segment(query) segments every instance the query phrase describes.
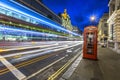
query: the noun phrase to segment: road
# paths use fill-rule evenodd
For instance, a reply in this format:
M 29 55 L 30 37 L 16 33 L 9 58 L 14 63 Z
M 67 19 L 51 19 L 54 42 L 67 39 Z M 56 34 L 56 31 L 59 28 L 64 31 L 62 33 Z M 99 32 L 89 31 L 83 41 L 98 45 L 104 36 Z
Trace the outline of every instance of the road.
M 24 44 L 17 46 L 7 46 L 7 48 L 3 47 L 5 48 L 2 47 L 0 54 L 0 80 L 46 80 L 51 75 L 59 69 L 72 58 L 79 53 L 82 49 L 82 42 L 80 41 L 52 41 L 50 42 L 35 42 L 29 43 L 22 45 Z

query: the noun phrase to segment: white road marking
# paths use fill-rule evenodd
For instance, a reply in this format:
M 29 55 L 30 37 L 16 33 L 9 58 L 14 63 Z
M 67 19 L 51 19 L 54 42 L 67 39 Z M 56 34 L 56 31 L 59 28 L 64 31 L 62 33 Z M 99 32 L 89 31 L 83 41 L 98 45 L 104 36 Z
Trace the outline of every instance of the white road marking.
M 27 80 L 35 76 L 41 72 L 45 70 L 53 65 L 61 60 L 65 58 L 66 57 L 63 57 L 54 62 L 45 67 L 34 73 L 27 77 L 28 78 L 26 78 L 22 80 Z
M 34 73 L 27 77 L 28 78 L 26 78 L 22 80 L 27 80 L 35 76 L 46 69 L 50 67 L 61 60 L 65 58 L 66 57 L 63 57 L 54 62 L 45 67 Z M 77 43 L 76 45 L 70 46 L 66 46 L 63 48 L 53 50 L 53 51 L 57 51 L 62 50 L 76 46 L 82 43 Z
M 75 52 L 76 52 L 81 49 L 79 48 L 74 51 Z
M 27 77 L 22 73 L 14 66 L 10 63 L 2 56 L 0 54 L 0 59 L 3 64 L 9 69 L 18 80 L 22 80 L 23 79 Z
M 65 80 L 69 79 L 69 78 L 73 73 L 82 59 L 82 53 L 73 63 L 68 69 L 62 76 L 59 80 Z M 82 52 L 81 50 L 80 54 Z
M 73 51 L 71 49 L 67 49 L 66 52 L 69 53 Z

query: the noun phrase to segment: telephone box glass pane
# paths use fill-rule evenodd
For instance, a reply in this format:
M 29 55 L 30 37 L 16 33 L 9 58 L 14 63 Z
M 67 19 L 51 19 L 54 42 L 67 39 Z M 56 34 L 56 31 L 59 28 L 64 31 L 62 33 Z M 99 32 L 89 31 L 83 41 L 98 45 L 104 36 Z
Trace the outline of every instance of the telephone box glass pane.
M 87 33 L 87 54 L 93 54 L 94 49 L 93 51 L 94 47 L 93 49 L 94 46 L 93 44 L 94 34 L 92 33 Z

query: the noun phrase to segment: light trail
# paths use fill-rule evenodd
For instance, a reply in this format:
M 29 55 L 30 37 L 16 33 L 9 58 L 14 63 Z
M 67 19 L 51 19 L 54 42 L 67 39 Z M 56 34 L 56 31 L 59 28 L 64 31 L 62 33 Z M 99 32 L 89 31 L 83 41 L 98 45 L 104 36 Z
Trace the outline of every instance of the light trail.
M 32 48 L 34 48 L 39 47 L 44 49 L 36 50 L 29 51 L 16 53 L 8 54 L 7 55 L 5 54 L 1 55 L 6 58 L 9 57 L 20 55 L 25 55 L 39 52 L 46 51 L 55 49 L 57 50 L 55 50 L 53 51 L 60 50 L 61 47 L 65 48 L 63 47 L 69 47 L 69 45 L 78 44 L 76 43 L 71 43 L 67 42 L 65 45 L 57 46 L 61 44 L 60 43 L 50 44 L 51 45 L 46 45 L 42 46 L 44 45 L 40 46 L 38 46 L 32 47 L 34 46 L 30 47 L 18 48 L 20 49 L 29 48 L 27 49 Z M 55 48 L 60 48 L 58 49 Z M 81 43 L 80 42 L 80 44 L 81 44 Z M 52 48 L 52 46 L 53 46 L 53 47 Z M 49 48 L 46 48 L 47 47 Z M 42 53 L 41 54 L 42 56 Z
M 54 48 L 48 48 L 50 50 L 44 49 L 46 51 L 40 52 L 35 54 L 33 53 L 34 54 L 26 55 L 19 58 L 11 60 L 14 62 L 14 61 L 17 61 L 18 62 L 18 61 L 23 61 L 28 59 L 33 58 L 38 56 L 40 56 L 44 54 L 45 55 L 45 54 L 52 54 L 53 52 L 57 52 L 57 51 L 65 50 L 65 49 L 68 49 L 68 48 L 74 47 L 81 44 L 81 43 L 77 43 L 71 46 L 68 46 L 68 45 L 63 45 L 63 46 L 56 47 L 55 49 Z M 29 54 L 28 52 L 27 54 Z M 61 47 L 61 48 L 60 47 Z M 57 48 L 57 49 L 56 49 Z
M 22 6 L 18 6 L 19 3 L 16 4 L 12 2 L 15 2 L 12 0 L 8 1 L 10 0 L 1 0 L 0 3 L 1 8 L 4 7 L 2 8 L 9 9 L 11 11 L 15 12 L 19 14 L 25 15 L 26 17 L 30 17 L 37 21 L 37 22 L 47 25 L 52 28 L 58 29 L 65 32 L 76 36 L 81 36 L 78 34 L 73 32 L 66 29 L 62 28 L 62 26 L 50 20 L 45 17 L 44 17 L 39 14 L 39 15 L 32 11 L 30 10 L 32 9 L 27 8 L 26 10 L 26 7 Z M 28 13 L 29 11 L 29 15 Z

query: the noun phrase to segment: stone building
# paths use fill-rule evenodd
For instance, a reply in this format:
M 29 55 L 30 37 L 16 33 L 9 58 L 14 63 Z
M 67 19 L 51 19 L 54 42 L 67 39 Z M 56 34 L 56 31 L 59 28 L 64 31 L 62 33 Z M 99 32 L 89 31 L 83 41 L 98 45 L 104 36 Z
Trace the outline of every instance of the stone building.
M 108 45 L 109 43 L 108 47 L 112 47 L 111 48 L 119 53 L 120 53 L 119 49 L 120 51 L 120 0 L 110 0 L 108 5 L 109 7 L 109 19 L 107 21 L 109 27 L 108 28 L 108 35 L 109 33 L 108 38 Z
M 104 13 L 104 15 L 102 17 L 99 22 L 98 29 L 98 41 L 101 43 L 106 43 L 108 38 L 108 27 L 107 20 L 109 16 L 108 13 Z

